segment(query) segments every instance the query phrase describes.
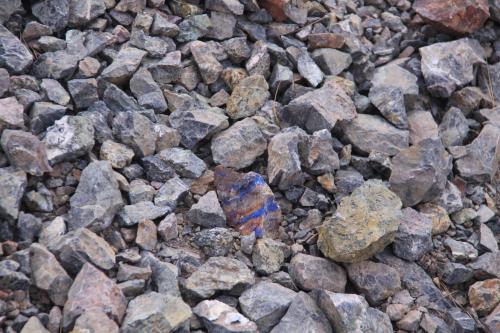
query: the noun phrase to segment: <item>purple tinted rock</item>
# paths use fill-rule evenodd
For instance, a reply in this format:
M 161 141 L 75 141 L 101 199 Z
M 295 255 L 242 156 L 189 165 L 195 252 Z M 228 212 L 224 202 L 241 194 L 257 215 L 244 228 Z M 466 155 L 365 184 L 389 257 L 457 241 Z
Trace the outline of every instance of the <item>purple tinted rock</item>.
M 281 211 L 272 191 L 261 176 L 254 172 L 243 174 L 221 166 L 215 168 L 215 183 L 218 196 L 227 219 L 228 224 L 239 230 L 244 235 L 248 235 L 255 231 L 256 236 L 260 238 L 265 234 L 271 237 L 276 237 L 279 226 L 282 218 Z

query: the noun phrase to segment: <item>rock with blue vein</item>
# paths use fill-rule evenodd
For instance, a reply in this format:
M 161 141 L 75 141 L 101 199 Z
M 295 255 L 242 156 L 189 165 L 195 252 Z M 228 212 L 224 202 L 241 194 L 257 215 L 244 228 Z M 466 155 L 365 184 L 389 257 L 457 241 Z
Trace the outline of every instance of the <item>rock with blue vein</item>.
M 260 174 L 254 172 L 244 173 L 240 173 L 228 168 L 221 166 L 215 167 L 215 184 L 218 196 L 223 210 L 226 216 L 227 223 L 237 229 L 242 235 L 248 235 L 255 231 L 256 237 L 260 238 L 264 236 L 272 238 L 276 238 L 278 233 L 278 229 L 282 219 L 281 210 L 276 200 L 272 191 Z

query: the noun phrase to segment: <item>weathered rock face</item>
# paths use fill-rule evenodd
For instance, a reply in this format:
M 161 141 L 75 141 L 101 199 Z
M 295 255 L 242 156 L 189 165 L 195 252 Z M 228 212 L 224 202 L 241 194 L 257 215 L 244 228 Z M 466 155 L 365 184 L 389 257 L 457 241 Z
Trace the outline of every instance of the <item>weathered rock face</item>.
M 392 160 L 392 172 L 390 178 L 390 187 L 401 199 L 404 206 L 412 206 L 420 202 L 427 202 L 432 200 L 439 196 L 446 186 L 447 176 L 451 172 L 452 164 L 451 156 L 445 150 L 440 140 L 430 139 L 426 139 L 411 147 L 400 151 Z
M 490 15 L 489 8 L 487 0 L 469 0 L 451 1 L 449 0 L 436 2 L 431 0 L 416 0 L 412 6 L 415 10 L 423 19 L 442 31 L 457 34 L 461 34 L 472 33 L 481 28 Z
M 411 208 L 406 208 L 402 210 L 402 217 L 400 225 L 394 241 L 393 248 L 395 255 L 406 260 L 411 261 L 417 260 L 432 249 L 432 229 L 433 225 L 431 220 L 427 217 Z
M 117 55 L 113 62 L 102 72 L 101 77 L 102 78 L 114 84 L 121 85 L 128 81 L 132 76 L 139 66 L 145 56 L 148 52 L 132 47 L 123 48 Z
M 120 112 L 113 120 L 113 134 L 123 143 L 129 145 L 137 156 L 142 157 L 150 155 L 154 153 L 156 148 L 156 136 L 153 123 L 146 117 L 136 112 Z
M 33 57 L 31 53 L 25 45 L 15 36 L 6 28 L 2 25 L 0 25 L 0 66 L 4 67 L 13 73 L 22 73 L 31 65 L 33 61 Z
M 16 220 L 19 214 L 19 209 L 23 195 L 27 186 L 27 176 L 24 171 L 16 170 L 10 166 L 6 168 L 0 168 L 0 217 L 7 220 Z
M 206 329 L 210 332 L 233 332 L 248 333 L 257 331 L 257 325 L 241 314 L 234 308 L 224 303 L 217 300 L 207 300 L 200 303 L 195 307 L 193 309 L 194 314 L 198 317 Z
M 81 315 L 87 311 L 99 311 L 105 313 L 117 323 L 121 323 L 126 309 L 127 303 L 126 299 L 117 285 L 102 272 L 89 263 L 86 263 L 82 268 L 76 277 L 68 293 L 68 299 L 64 306 L 63 317 L 63 328 L 67 330 L 71 329 L 76 319 Z
M 284 124 L 299 126 L 310 133 L 323 129 L 332 130 L 336 123 L 341 120 L 353 120 L 356 116 L 356 109 L 352 100 L 340 87 L 334 84 L 326 84 L 322 88 L 309 92 L 292 100 L 286 107 L 284 111 L 281 115 L 281 119 Z
M 265 103 L 269 99 L 270 95 L 268 91 L 269 87 L 265 79 L 262 75 L 253 75 L 246 78 L 242 79 L 234 89 L 227 103 L 227 114 L 233 119 L 238 119 L 246 117 L 253 116 Z
M 114 175 L 110 164 L 105 161 L 97 161 L 89 164 L 83 171 L 80 178 L 80 182 L 75 193 L 71 198 L 70 203 L 70 215 L 68 223 L 71 230 L 83 227 L 87 227 L 94 230 L 102 230 L 107 228 L 111 223 L 115 215 L 124 204 L 119 188 L 118 183 Z
M 191 209 L 187 212 L 186 217 L 192 223 L 200 225 L 207 228 L 222 227 L 226 226 L 226 218 L 222 209 L 219 203 L 217 195 L 215 191 L 210 191 L 202 197 L 199 200 L 196 204 L 192 205 Z
M 484 51 L 477 41 L 470 39 L 465 38 L 454 41 L 434 44 L 419 49 L 421 56 L 421 69 L 427 85 L 427 90 L 433 95 L 437 97 L 450 97 L 453 92 L 459 87 L 471 82 L 474 78 L 473 69 L 473 65 L 484 63 Z
M 15 97 L 7 97 L 9 98 L 0 99 L 0 130 L 4 128 L 20 128 L 24 126 L 23 111 L 24 113 L 23 105 L 19 103 Z
M 343 198 L 337 210 L 337 215 L 329 220 L 325 221 L 319 230 L 318 246 L 325 256 L 335 261 L 346 262 L 356 262 L 364 260 L 374 255 L 394 240 L 401 219 L 401 200 L 379 181 L 369 180 L 359 187 L 348 197 Z
M 220 202 L 226 216 L 228 224 L 238 229 L 244 236 L 255 232 L 257 237 L 261 237 L 265 235 L 269 237 L 276 237 L 278 229 L 282 219 L 281 210 L 275 199 L 274 194 L 262 177 L 258 174 L 253 172 L 242 174 L 220 166 L 215 169 L 215 184 Z
M 489 279 L 484 281 L 480 281 L 475 283 L 469 287 L 468 295 L 471 304 L 480 316 L 489 314 L 500 302 L 500 279 Z

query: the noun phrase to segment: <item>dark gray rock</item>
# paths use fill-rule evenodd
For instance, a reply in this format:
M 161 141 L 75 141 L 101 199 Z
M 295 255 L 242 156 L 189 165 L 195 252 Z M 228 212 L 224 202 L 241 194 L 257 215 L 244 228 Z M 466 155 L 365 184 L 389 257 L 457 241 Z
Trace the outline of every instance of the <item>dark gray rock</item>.
M 30 130 L 35 134 L 39 134 L 46 130 L 48 127 L 53 125 L 55 121 L 61 119 L 65 114 L 67 108 L 59 105 L 47 102 L 35 102 L 32 107 L 29 114 L 30 116 Z
M 141 161 L 147 178 L 151 181 L 164 182 L 174 177 L 176 174 L 173 168 L 169 166 L 166 162 L 157 155 L 149 156 L 143 157 Z
M 337 154 L 333 147 L 333 140 L 329 131 L 325 129 L 325 130 L 316 131 L 307 139 L 307 147 L 301 153 L 303 166 L 313 175 L 319 175 L 330 172 L 332 173 L 336 170 L 340 168 L 340 162 Z
M 148 118 L 136 112 L 123 112 L 118 114 L 117 114 L 113 120 L 112 129 L 113 127 L 113 134 L 123 143 L 131 147 L 137 156 L 142 157 L 150 155 L 155 152 L 156 144 L 156 136 L 153 124 Z
M 224 212 L 221 207 L 218 200 L 217 195 L 215 191 L 210 191 L 199 199 L 197 203 L 193 205 L 186 215 L 187 220 L 195 224 L 202 226 L 206 228 L 225 227 L 226 225 L 226 218 Z
M 181 51 L 175 51 L 166 54 L 164 58 L 157 62 L 150 63 L 147 68 L 150 72 L 155 81 L 162 87 L 174 81 L 180 80 L 182 68 L 181 63 Z
M 439 135 L 445 147 L 456 146 L 460 146 L 464 141 L 467 137 L 469 130 L 469 126 L 467 120 L 461 110 L 455 107 L 452 107 L 445 113 L 441 122 L 439 126 Z
M 452 285 L 464 283 L 472 279 L 475 272 L 470 268 L 460 263 L 451 262 L 447 261 L 447 262 L 443 263 L 438 266 L 438 274 L 442 281 L 448 285 Z
M 0 168 L 0 216 L 4 219 L 13 221 L 17 219 L 22 198 L 27 186 L 27 176 L 25 172 L 20 170 L 16 170 L 12 167 L 8 167 L 6 168 Z
M 101 78 L 117 85 L 122 85 L 126 83 L 133 75 L 140 65 L 147 52 L 133 47 L 129 47 L 127 48 L 123 48 L 116 56 L 113 61 L 109 66 L 105 68 L 101 74 Z
M 3 24 L 8 21 L 8 20 L 11 16 L 13 14 L 17 12 L 22 11 L 22 1 L 20 0 L 3 0 L 1 1 L 0 2 L 0 8 L 2 8 L 2 12 L 0 14 L 0 24 L 4 25 Z
M 118 212 L 117 216 L 118 220 L 122 226 L 126 227 L 130 227 L 136 225 L 143 220 L 154 220 L 163 216 L 167 214 L 171 211 L 171 207 L 162 207 L 156 206 L 151 202 L 147 201 L 143 201 L 132 205 L 126 205 Z
M 106 0 L 69 0 L 69 14 L 68 21 L 70 25 L 75 26 L 85 26 L 98 17 L 104 14 L 106 10 Z
M 147 253 L 141 260 L 141 265 L 150 267 L 152 271 L 151 281 L 158 291 L 160 293 L 167 295 L 178 297 L 182 294 L 180 294 L 179 286 L 177 280 L 178 274 L 178 270 L 177 266 L 167 262 L 162 261 L 156 257 L 151 253 Z
M 406 208 L 402 210 L 402 218 L 393 244 L 393 248 L 395 255 L 409 261 L 414 261 L 420 259 L 423 255 L 432 250 L 432 220 L 422 214 L 411 208 Z
M 313 51 L 311 55 L 316 64 L 317 64 L 326 75 L 337 75 L 341 73 L 351 65 L 352 61 L 351 55 L 347 53 L 342 52 L 335 49 L 325 48 L 321 48 Z
M 133 76 L 129 83 L 131 91 L 136 98 L 139 104 L 145 108 L 152 108 L 157 112 L 164 113 L 167 109 L 167 103 L 163 94 L 163 93 L 158 85 L 154 80 L 150 72 L 147 69 L 143 68 L 137 71 Z
M 215 256 L 226 256 L 229 252 L 232 247 L 233 243 L 233 236 L 230 230 L 225 228 L 215 227 L 216 228 L 206 229 L 199 232 L 194 235 L 194 242 L 206 255 L 210 257 Z
M 116 113 L 135 111 L 141 111 L 142 108 L 135 99 L 113 84 L 108 84 L 104 92 L 103 96 L 103 100 L 109 109 Z
M 174 177 L 165 182 L 165 183 L 159 190 L 155 196 L 154 201 L 157 206 L 169 208 L 173 210 L 177 205 L 177 203 L 185 197 L 189 190 L 189 186 L 186 185 L 179 177 Z
M 36 18 L 42 23 L 52 28 L 56 31 L 59 31 L 63 29 L 67 26 L 69 17 L 69 0 L 42 0 L 32 5 L 31 11 Z
M 74 80 L 68 81 L 68 89 L 77 108 L 80 109 L 84 109 L 89 107 L 99 100 L 97 89 L 97 79 L 78 79 Z
M 312 87 L 316 87 L 323 81 L 324 75 L 321 70 L 311 57 L 307 51 L 308 50 L 301 50 L 298 57 L 297 62 L 297 69 L 300 74 Z
M 69 79 L 73 74 L 77 68 L 80 57 L 76 55 L 68 53 L 66 50 L 60 50 L 62 51 L 47 52 L 38 57 L 36 61 L 33 66 L 33 74 L 38 78 L 50 78 L 58 80 L 61 79 Z
M 69 104 L 71 100 L 70 96 L 63 86 L 56 80 L 52 79 L 43 79 L 40 85 L 41 90 L 50 101 L 60 105 L 64 106 Z
M 0 66 L 4 67 L 13 73 L 22 73 L 32 64 L 33 60 L 33 56 L 26 46 L 15 36 L 6 28 L 0 24 Z M 6 7 L 2 7 L 2 13 L 5 8 Z
M 170 149 L 165 149 L 158 153 L 158 157 L 163 161 L 173 168 L 181 177 L 192 178 L 196 178 L 200 177 L 207 168 L 205 162 L 189 150 L 185 149 L 177 148 L 168 148 Z
M 197 40 L 202 37 L 208 34 L 213 25 L 208 15 L 205 14 L 201 15 L 196 15 L 190 16 L 183 20 L 179 25 L 179 32 L 175 39 L 179 42 L 187 42 Z

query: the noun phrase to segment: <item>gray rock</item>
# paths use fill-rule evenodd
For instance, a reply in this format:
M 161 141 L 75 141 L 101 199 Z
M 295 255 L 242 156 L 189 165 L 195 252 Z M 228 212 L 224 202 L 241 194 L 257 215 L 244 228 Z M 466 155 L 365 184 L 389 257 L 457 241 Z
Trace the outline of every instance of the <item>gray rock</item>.
M 452 107 L 445 113 L 441 122 L 439 126 L 439 135 L 442 140 L 445 147 L 456 146 L 460 146 L 464 141 L 467 137 L 468 132 L 469 128 L 467 120 L 460 109 Z
M 179 33 L 176 37 L 177 42 L 187 42 L 197 40 L 202 37 L 208 34 L 213 25 L 208 15 L 204 14 L 202 15 L 193 15 L 188 17 L 182 21 L 179 25 Z
M 465 85 L 474 79 L 473 66 L 481 63 L 485 63 L 483 49 L 476 40 L 465 38 L 449 42 L 437 43 L 419 49 L 421 56 L 421 67 L 422 73 L 425 79 L 428 91 L 433 95 L 437 97 L 450 97 L 453 92 L 459 87 Z
M 35 136 L 30 133 L 18 130 L 4 130 L 2 133 L 0 142 L 2 149 L 11 165 L 33 175 L 40 176 L 45 172 L 49 172 L 52 171 L 47 158 L 47 153 L 45 145 Z
M 483 128 L 477 137 L 469 145 L 465 146 L 465 155 L 456 159 L 455 161 L 455 165 L 461 177 L 466 180 L 478 182 L 491 182 L 498 168 L 498 160 L 500 145 L 500 129 L 487 123 Z
M 344 292 L 347 281 L 346 274 L 343 268 L 335 263 L 327 259 L 299 253 L 294 256 L 290 262 L 289 273 L 292 278 L 294 283 L 301 289 L 305 291 L 310 291 L 316 289 L 322 289 L 334 292 Z
M 246 60 L 250 57 L 251 53 L 251 49 L 248 45 L 246 37 L 235 37 L 222 42 L 222 46 L 223 46 L 230 60 L 234 63 L 238 64 Z
M 474 274 L 475 278 L 479 279 L 500 278 L 500 251 L 495 252 L 489 252 L 485 253 L 480 256 L 473 262 L 467 265 L 474 270 Z
M 124 48 L 118 53 L 113 61 L 109 66 L 105 68 L 101 74 L 101 78 L 110 82 L 118 85 L 122 85 L 126 83 L 132 76 L 140 65 L 147 52 L 133 47 L 127 47 L 129 48 Z
M 317 64 L 326 75 L 337 75 L 341 73 L 351 65 L 352 61 L 351 55 L 347 53 L 342 52 L 335 49 L 325 48 L 321 48 L 313 51 L 311 55 L 316 64 Z
M 190 188 L 182 180 L 177 177 L 174 177 L 165 182 L 165 183 L 159 190 L 154 199 L 155 205 L 162 207 L 169 208 L 172 210 L 176 207 L 178 202 L 183 199 L 188 192 Z
M 152 275 L 151 279 L 158 292 L 167 295 L 178 297 L 180 297 L 180 292 L 177 280 L 178 274 L 178 270 L 177 266 L 167 262 L 162 261 L 156 257 L 151 253 L 147 253 L 149 254 L 144 255 L 141 261 L 141 265 L 145 266 L 149 266 L 152 270 Z
M 327 129 L 314 132 L 312 136 L 309 136 L 305 150 L 301 152 L 304 167 L 308 169 L 309 173 L 315 175 L 319 175 L 330 172 L 331 173 L 340 168 L 340 162 L 337 154 L 333 147 L 333 140 L 329 131 Z
M 152 272 L 150 267 L 139 267 L 126 264 L 120 263 L 117 274 L 117 281 L 120 282 L 138 279 L 148 280 L 151 276 Z
M 323 87 L 304 94 L 292 100 L 286 107 L 282 115 L 282 121 L 286 124 L 299 126 L 311 133 L 323 129 L 332 130 L 336 123 L 341 120 L 353 120 L 356 116 L 356 109 L 352 100 L 338 85 L 327 83 Z
M 120 113 L 132 111 L 142 111 L 142 108 L 135 99 L 113 84 L 109 83 L 106 88 L 103 95 L 103 100 L 109 109 L 115 113 Z
M 26 46 L 15 36 L 6 28 L 0 24 L 0 66 L 4 67 L 10 71 L 10 72 L 15 74 L 24 72 L 33 62 L 33 56 Z M 2 10 L 6 8 L 3 6 Z
M 104 102 L 97 102 L 86 111 L 80 112 L 77 114 L 88 119 L 92 122 L 95 132 L 95 138 L 98 143 L 102 143 L 107 140 L 114 140 L 113 136 L 112 131 L 108 123 L 108 119 L 111 112 L 106 106 Z
M 172 214 L 167 215 L 159 224 L 157 229 L 159 234 L 164 241 L 168 241 L 174 239 L 176 239 L 178 236 L 177 219 L 175 213 L 170 213 Z
M 496 252 L 499 250 L 497 242 L 495 236 L 493 232 L 486 224 L 482 223 L 480 226 L 479 233 L 480 241 L 479 246 L 491 252 Z
M 73 282 L 72 280 L 66 272 L 61 266 L 54 255 L 50 252 L 42 245 L 35 243 L 30 246 L 30 264 L 33 281 L 37 288 L 47 292 L 52 302 L 57 305 L 62 306 L 64 305 L 67 299 L 67 294 Z
M 157 229 L 155 223 L 150 220 L 144 219 L 138 222 L 137 233 L 135 241 L 140 248 L 144 250 L 150 251 L 154 250 L 157 244 Z
M 112 167 L 120 169 L 125 167 L 130 164 L 134 155 L 134 150 L 130 149 L 125 145 L 109 140 L 107 140 L 102 143 L 100 151 L 100 159 L 108 161 Z
M 145 181 L 141 179 L 135 179 L 130 182 L 128 195 L 130 204 L 134 204 L 143 201 L 152 201 L 156 192 L 155 188 L 151 186 Z
M 222 332 L 249 333 L 257 331 L 257 325 L 241 314 L 235 308 L 217 300 L 204 300 L 195 307 L 193 309 L 194 314 L 198 317 L 203 325 L 209 333 Z
M 452 257 L 456 260 L 475 260 L 478 256 L 478 252 L 473 245 L 467 242 L 459 241 L 447 236 L 443 243 L 446 248 L 450 251 Z
M 38 57 L 33 66 L 33 74 L 38 78 L 50 78 L 58 80 L 63 79 L 69 79 L 73 74 L 77 68 L 80 57 L 77 55 L 71 54 L 64 50 L 52 52 L 47 52 Z
M 406 208 L 402 210 L 402 218 L 393 244 L 393 248 L 395 255 L 409 261 L 414 261 L 420 259 L 425 254 L 431 250 L 433 246 L 432 241 L 432 221 L 426 216 L 411 208 Z
M 167 103 L 163 94 L 163 93 L 151 74 L 147 69 L 143 68 L 137 71 L 133 76 L 129 83 L 130 89 L 133 94 L 136 98 L 139 104 L 145 108 L 152 108 L 157 112 L 164 113 L 167 109 Z
M 47 147 L 47 156 L 49 161 L 52 165 L 64 161 L 75 159 L 85 155 L 93 148 L 95 142 L 94 139 L 94 128 L 92 122 L 86 118 L 79 116 L 66 116 L 56 121 L 52 126 L 48 128 L 43 141 Z
M 293 82 L 293 71 L 289 68 L 278 63 L 274 67 L 269 80 L 269 84 L 272 92 L 274 96 L 286 90 Z
M 297 293 L 278 284 L 265 281 L 262 281 L 247 289 L 239 298 L 240 307 L 244 315 L 257 324 L 259 332 L 268 333 L 277 324 L 287 311 L 289 306 L 292 302 Z
M 157 155 L 147 156 L 141 159 L 142 165 L 148 180 L 153 181 L 160 182 L 164 182 L 172 178 L 176 175 L 174 169 L 172 168 L 163 160 Z
M 151 292 L 139 296 L 132 300 L 128 305 L 123 323 L 120 331 L 124 333 L 129 333 L 141 331 L 142 332 L 158 330 L 164 332 L 171 332 L 183 327 L 189 320 L 192 314 L 190 307 L 180 298 L 161 294 L 156 292 Z
M 451 181 L 447 181 L 445 188 L 439 197 L 432 201 L 439 206 L 443 207 L 447 212 L 451 214 L 456 212 L 463 208 L 463 204 L 461 196 L 462 195 L 459 189 Z
M 489 95 L 492 94 L 497 101 L 500 97 L 500 93 L 497 91 L 500 87 L 500 67 L 498 62 L 493 65 L 484 65 L 480 66 L 478 76 L 479 85 L 484 94 L 486 94 L 489 96 L 486 98 L 490 99 Z
M 129 42 L 130 45 L 147 51 L 148 55 L 153 58 L 162 58 L 169 51 L 174 51 L 173 41 L 161 37 L 157 37 L 151 36 L 147 34 L 141 29 L 136 29 L 138 30 L 133 30 Z
M 68 89 L 77 108 L 80 109 L 84 109 L 89 107 L 99 100 L 97 89 L 97 80 L 92 78 L 93 79 L 80 79 L 68 81 Z
M 154 20 L 151 29 L 151 34 L 158 35 L 168 37 L 175 37 L 179 32 L 179 27 L 175 23 L 168 20 L 166 16 L 159 12 L 154 14 Z
M 69 15 L 68 20 L 70 25 L 75 26 L 85 26 L 98 17 L 104 14 L 106 10 L 106 0 L 69 0 Z
M 235 15 L 242 15 L 244 11 L 244 5 L 237 0 L 207 0 L 205 6 L 206 8 L 211 10 L 216 11 L 227 13 L 231 13 Z
M 42 23 L 52 28 L 57 31 L 64 29 L 67 26 L 69 17 L 69 0 L 42 0 L 32 6 L 31 10 L 34 16 Z
M 152 202 L 148 201 L 143 201 L 132 205 L 126 205 L 118 212 L 117 217 L 119 221 L 122 226 L 128 227 L 136 225 L 141 221 L 146 219 L 149 220 L 154 220 L 165 215 L 171 211 L 171 207 L 164 207 L 156 206 Z
M 233 242 L 233 236 L 230 230 L 225 228 L 215 227 L 217 228 L 205 229 L 199 232 L 194 235 L 194 243 L 202 250 L 204 254 L 210 257 L 215 256 L 226 256 L 232 248 Z
M 22 1 L 20 0 L 4 0 L 0 1 L 0 7 L 2 8 L 2 12 L 0 14 L 0 24 L 4 25 L 3 24 L 8 21 L 12 14 L 22 10 Z
M 122 113 L 118 113 L 113 120 L 112 129 L 113 127 L 113 134 L 123 143 L 131 147 L 137 156 L 142 157 L 150 155 L 155 152 L 156 144 L 156 136 L 153 124 L 148 118 L 136 112 L 124 112 Z
M 207 139 L 229 126 L 229 124 L 226 116 L 215 111 L 210 111 L 210 109 L 190 109 L 192 110 L 180 111 L 176 111 L 171 114 L 169 119 L 172 127 L 178 131 L 181 137 L 181 143 L 186 147 L 190 149 L 194 148 L 201 140 Z
M 404 206 L 412 206 L 421 202 L 426 202 L 431 201 L 441 195 L 446 185 L 448 175 L 451 171 L 452 167 L 452 159 L 443 146 L 441 140 L 430 139 L 426 139 L 409 148 L 403 149 L 392 159 L 392 172 L 389 180 L 391 190 L 398 194 L 402 201 Z
M 321 70 L 311 57 L 307 51 L 308 50 L 301 50 L 298 57 L 297 62 L 297 69 L 301 76 L 313 87 L 317 87 L 323 80 L 324 76 Z
M 47 102 L 35 102 L 32 107 L 29 114 L 30 116 L 30 130 L 35 134 L 39 134 L 46 130 L 48 127 L 53 125 L 55 121 L 60 119 L 64 116 L 66 111 L 66 107 Z
M 148 65 L 147 67 L 154 79 L 160 86 L 162 88 L 173 81 L 177 81 L 180 79 L 181 75 L 182 68 L 181 63 L 181 51 L 175 51 L 166 54 L 164 58 L 157 62 L 154 62 Z
M 233 119 L 238 119 L 253 116 L 265 103 L 269 99 L 270 95 L 268 91 L 269 87 L 265 79 L 262 75 L 252 75 L 241 80 L 233 90 L 232 93 L 227 102 L 227 106 L 226 113 Z
M 464 265 L 460 263 L 450 262 L 448 261 L 439 265 L 438 266 L 438 275 L 441 280 L 448 285 L 452 285 L 464 283 L 472 279 L 474 274 L 474 272 L 471 268 Z
M 380 304 L 400 290 L 401 286 L 400 278 L 398 272 L 393 268 L 387 265 L 370 261 L 364 261 L 347 265 L 347 271 L 349 278 L 359 292 L 363 294 L 371 305 L 375 306 Z
M 195 41 L 190 44 L 190 50 L 203 80 L 207 84 L 211 84 L 218 80 L 219 76 L 223 69 L 222 65 L 219 62 L 212 53 L 208 44 L 200 41 Z
M 56 80 L 52 79 L 43 79 L 40 85 L 41 90 L 50 101 L 60 105 L 64 106 L 69 104 L 71 100 L 70 96 L 63 86 Z
M 17 229 L 19 236 L 22 240 L 26 240 L 32 242 L 37 238 L 42 228 L 42 221 L 38 218 L 33 215 L 20 212 L 17 223 Z
M 55 239 L 55 242 L 48 244 L 49 250 L 56 255 L 60 263 L 68 273 L 76 275 L 85 263 L 90 263 L 103 270 L 108 270 L 114 267 L 115 263 L 115 254 L 113 249 L 105 240 L 86 228 L 81 228 L 70 232 L 60 237 Z
M 2 267 L 0 267 L 0 282 L 3 287 L 8 290 L 23 290 L 27 291 L 31 283 L 30 279 L 23 273 L 12 270 Z
M 24 121 L 23 117 L 24 109 L 23 105 L 19 103 L 15 97 L 7 97 L 9 98 L 0 99 L 0 130 L 3 130 L 5 128 L 12 128 L 12 129 L 24 127 Z
M 50 333 L 50 331 L 46 329 L 45 328 L 41 322 L 36 316 L 31 316 L 21 331 L 21 333 Z
M 192 178 L 197 178 L 201 176 L 206 169 L 206 165 L 204 161 L 198 157 L 192 152 L 190 150 L 178 148 L 169 148 L 161 151 L 158 155 L 159 158 L 165 162 L 175 170 L 181 177 Z
M 83 227 L 87 227 L 93 230 L 103 230 L 110 226 L 116 213 L 121 209 L 124 204 L 119 188 L 118 182 L 115 178 L 111 164 L 105 161 L 97 161 L 89 164 L 82 172 L 79 184 L 74 195 L 71 198 L 68 224 L 70 229 L 75 229 Z
M 27 176 L 25 172 L 20 170 L 16 170 L 10 166 L 6 168 L 0 168 L 0 217 L 9 221 L 13 221 L 18 218 L 21 201 L 27 186 Z
M 248 167 L 260 156 L 266 151 L 267 146 L 267 142 L 257 124 L 252 118 L 246 118 L 235 123 L 230 127 L 214 136 L 211 142 L 211 148 L 214 162 L 225 166 L 237 169 Z
M 461 309 L 455 307 L 448 311 L 447 315 L 445 319 L 446 323 L 449 325 L 449 329 L 453 332 L 457 332 L 470 333 L 476 332 L 477 330 L 476 322 L 468 314 L 464 313 Z
M 87 331 L 98 333 L 100 332 L 117 333 L 119 332 L 119 328 L 115 321 L 109 318 L 105 313 L 99 311 L 91 310 L 89 311 L 85 311 L 76 321 L 73 330 L 78 331 Z M 120 287 L 120 285 L 117 286 Z
M 219 291 L 226 291 L 233 295 L 239 295 L 249 286 L 254 284 L 255 280 L 254 273 L 242 262 L 238 260 L 225 257 L 211 257 L 201 266 L 184 282 L 184 287 L 188 293 L 200 298 L 209 298 Z
M 42 228 L 41 232 L 39 234 L 39 243 L 47 247 L 51 244 L 55 243 L 60 237 L 66 233 L 66 226 L 63 217 L 57 217 L 51 221 L 45 223 Z
M 191 209 L 187 212 L 186 217 L 189 222 L 202 226 L 206 228 L 225 227 L 226 225 L 226 218 L 224 212 L 221 207 L 218 200 L 217 195 L 215 191 L 210 191 L 199 199 L 199 201 L 191 207 Z
M 324 333 L 329 333 L 333 332 L 327 318 L 324 313 L 316 304 L 312 297 L 303 292 L 299 292 L 295 297 L 289 307 L 285 315 L 281 320 L 270 332 L 273 333 L 296 333 L 303 332 L 305 327 L 311 332 Z
M 157 136 L 156 145 L 156 152 L 159 152 L 165 149 L 172 148 L 178 146 L 181 138 L 177 130 L 174 129 L 162 124 L 155 124 L 154 129 Z
M 267 38 L 257 38 L 257 41 L 254 43 L 250 57 L 245 64 L 245 68 L 251 76 L 257 75 L 261 75 L 267 78 L 269 75 L 271 62 L 271 58 L 266 43 L 263 41 Z M 257 26 L 259 30 L 263 26 L 258 26 Z M 241 25 L 241 20 L 237 23 Z M 264 37 L 265 35 L 265 29 L 264 32 Z
M 284 243 L 274 240 L 270 238 L 262 238 L 257 241 L 253 249 L 252 256 L 252 262 L 257 273 L 264 275 L 269 275 L 276 272 L 280 270 L 281 266 L 285 260 L 285 251 L 287 247 Z

